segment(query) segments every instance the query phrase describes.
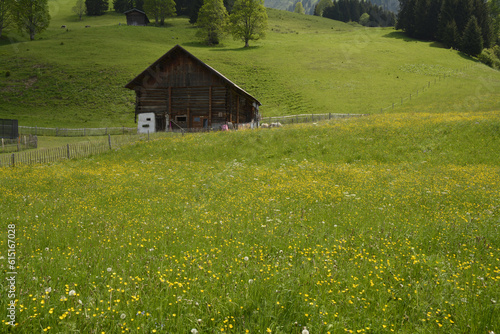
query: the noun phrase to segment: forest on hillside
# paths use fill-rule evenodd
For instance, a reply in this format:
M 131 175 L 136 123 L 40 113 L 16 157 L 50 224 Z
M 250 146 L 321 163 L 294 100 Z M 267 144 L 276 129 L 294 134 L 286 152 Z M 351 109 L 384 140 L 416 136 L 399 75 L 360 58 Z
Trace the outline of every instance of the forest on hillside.
M 500 67 L 500 48 L 499 44 L 500 22 L 500 0 L 492 0 L 488 2 L 484 0 L 400 0 L 400 8 L 396 28 L 402 30 L 411 37 L 424 40 L 433 40 L 441 42 L 447 47 L 456 49 L 472 56 L 479 56 L 482 61 L 493 67 Z

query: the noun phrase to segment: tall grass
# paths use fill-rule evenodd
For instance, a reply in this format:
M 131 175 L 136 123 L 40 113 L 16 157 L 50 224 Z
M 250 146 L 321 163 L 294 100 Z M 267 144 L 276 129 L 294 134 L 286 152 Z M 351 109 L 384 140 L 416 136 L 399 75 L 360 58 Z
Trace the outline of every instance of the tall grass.
M 473 113 L 409 114 L 380 115 L 308 125 L 227 133 L 194 134 L 136 144 L 113 153 L 47 166 L 2 169 L 0 178 L 1 208 L 4 224 L 16 224 L 18 246 L 18 332 L 155 332 L 241 333 L 245 332 L 300 333 L 305 326 L 311 333 L 437 333 L 495 333 L 500 325 L 498 304 L 500 272 L 499 197 L 500 174 L 498 153 L 500 120 L 497 112 Z M 0 256 L 6 257 L 6 228 L 1 231 Z M 6 301 L 2 298 L 0 308 L 6 309 Z

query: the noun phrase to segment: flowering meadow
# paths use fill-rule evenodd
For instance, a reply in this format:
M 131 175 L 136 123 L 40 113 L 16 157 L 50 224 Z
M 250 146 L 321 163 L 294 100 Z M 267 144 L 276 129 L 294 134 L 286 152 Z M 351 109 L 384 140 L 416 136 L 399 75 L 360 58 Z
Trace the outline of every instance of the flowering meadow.
M 1 216 L 0 249 L 2 274 L 7 276 L 7 224 L 16 225 L 16 327 L 10 326 L 3 315 L 1 332 L 26 333 L 350 333 L 500 333 L 500 112 L 477 112 L 473 113 L 426 113 L 379 115 L 274 129 L 196 134 L 145 141 L 90 158 L 43 165 L 0 169 Z M 1 315 L 7 314 L 8 300 L 0 299 Z

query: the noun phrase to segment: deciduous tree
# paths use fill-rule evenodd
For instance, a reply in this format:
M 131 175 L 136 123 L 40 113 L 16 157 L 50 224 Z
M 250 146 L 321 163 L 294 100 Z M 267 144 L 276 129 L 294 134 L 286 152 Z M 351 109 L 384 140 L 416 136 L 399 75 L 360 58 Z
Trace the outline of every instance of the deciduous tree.
M 296 3 L 294 11 L 295 13 L 304 14 L 305 14 L 305 10 L 302 4 L 303 3 L 299 1 L 299 2 Z
M 82 20 L 82 16 L 86 13 L 86 6 L 84 0 L 77 0 L 75 5 L 72 9 L 73 12 L 76 13 L 79 18 L 80 22 Z
M 11 22 L 12 17 L 13 1 L 11 0 L 0 0 L 0 37 L 2 36 L 3 30 L 9 26 Z
M 324 9 L 328 7 L 333 5 L 333 4 L 332 0 L 320 0 L 316 6 L 314 15 L 320 16 L 324 15 L 323 14 Z
M 197 24 L 199 28 L 198 35 L 203 41 L 209 45 L 215 45 L 219 43 L 227 29 L 229 16 L 222 0 L 205 0 L 198 14 Z
M 241 40 L 245 43 L 245 47 L 249 47 L 249 40 L 257 40 L 264 37 L 268 26 L 268 18 L 266 10 L 264 6 L 264 0 L 237 0 L 234 5 L 232 15 L 231 13 L 230 20 L 231 24 L 230 29 L 232 35 L 235 40 Z
M 176 5 L 174 0 L 144 0 L 144 9 L 147 14 L 155 18 L 155 25 L 164 25 L 166 18 L 176 16 Z
M 17 0 L 15 3 L 14 12 L 15 12 L 14 16 L 18 27 L 21 32 L 26 32 L 29 36 L 30 40 L 34 40 L 36 34 L 43 32 L 49 26 L 50 18 L 48 4 L 47 0 Z

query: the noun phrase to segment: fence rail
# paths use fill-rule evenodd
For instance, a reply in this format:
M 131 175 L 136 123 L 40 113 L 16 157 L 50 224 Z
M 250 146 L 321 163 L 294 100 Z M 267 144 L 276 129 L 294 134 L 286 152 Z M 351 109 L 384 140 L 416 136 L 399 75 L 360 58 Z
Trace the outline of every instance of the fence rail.
M 28 136 L 24 135 L 14 139 L 9 139 L 1 138 L 1 149 L 0 153 L 17 152 L 24 150 L 30 149 L 37 148 L 38 144 L 38 140 L 37 136 L 28 135 Z
M 295 115 L 279 116 L 263 117 L 260 122 L 260 124 L 266 123 L 268 124 L 280 122 L 282 125 L 289 124 L 316 122 L 326 120 L 344 118 L 357 117 L 366 116 L 363 114 L 343 114 L 327 113 L 322 114 L 305 114 Z
M 51 128 L 32 126 L 34 127 L 26 126 L 19 126 L 19 133 L 22 135 L 51 136 L 75 137 L 82 136 L 98 136 L 115 135 L 119 135 L 132 134 L 137 132 L 137 128 L 121 127 L 97 128 Z
M 192 133 L 214 131 L 220 131 L 220 129 L 212 129 L 196 128 L 182 129 L 166 132 L 138 134 L 136 128 L 128 128 L 76 129 L 42 128 L 36 127 L 21 127 L 24 138 L 38 138 L 34 135 L 26 137 L 25 133 L 32 131 L 46 136 L 51 131 L 58 129 L 57 136 L 71 136 L 75 134 L 88 136 L 97 135 L 100 131 L 107 134 L 102 139 L 72 144 L 67 144 L 63 146 L 54 148 L 32 150 L 21 152 L 17 152 L 10 154 L 0 154 L 0 167 L 23 165 L 28 165 L 53 162 L 60 160 L 86 157 L 118 148 L 126 144 L 143 140 L 147 140 L 169 136 L 183 135 L 186 133 Z M 364 116 L 361 114 L 330 114 L 309 114 L 282 116 L 266 117 L 261 120 L 261 124 L 265 122 L 274 123 L 279 122 L 283 125 L 288 124 L 319 121 L 338 118 L 357 117 Z M 256 128 L 256 124 L 248 123 L 229 126 L 229 130 L 238 129 L 247 129 Z M 111 136 L 111 133 L 117 133 L 118 135 Z
M 99 140 L 64 145 L 59 147 L 33 150 L 21 152 L 17 152 L 10 154 L 0 154 L 0 167 L 16 166 L 21 165 L 30 165 L 42 163 L 47 163 L 65 159 L 82 158 L 119 148 L 126 144 L 137 142 L 143 140 L 148 140 L 175 134 L 161 133 L 155 133 L 155 134 L 133 135 L 118 136 L 112 137 L 108 135 Z

